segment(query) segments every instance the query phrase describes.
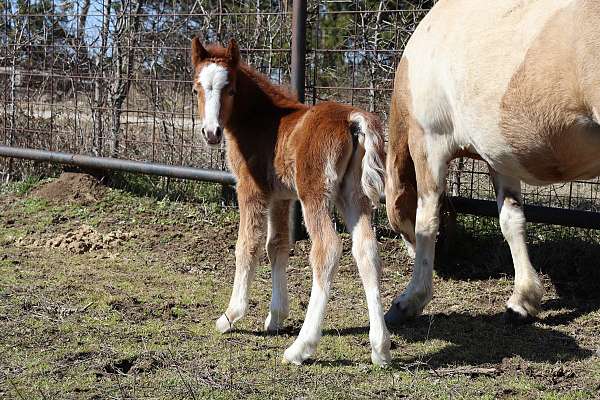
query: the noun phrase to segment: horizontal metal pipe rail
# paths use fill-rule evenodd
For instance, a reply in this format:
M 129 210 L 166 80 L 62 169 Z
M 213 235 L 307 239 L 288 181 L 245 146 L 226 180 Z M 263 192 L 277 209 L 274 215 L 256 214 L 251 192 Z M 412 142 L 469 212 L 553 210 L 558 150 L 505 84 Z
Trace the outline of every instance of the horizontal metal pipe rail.
M 0 145 L 0 156 L 39 161 L 65 164 L 88 168 L 115 170 L 160 176 L 194 180 L 233 185 L 236 181 L 232 173 L 224 171 L 177 166 L 154 163 L 134 161 L 104 157 L 97 157 L 41 150 L 24 148 L 18 148 Z
M 175 166 L 102 157 L 96 157 L 49 151 L 5 146 L 0 145 L 0 156 L 72 165 L 87 168 L 105 169 L 193 180 L 232 185 L 236 183 L 232 173 L 224 171 Z M 528 222 L 544 223 L 548 224 L 589 229 L 600 229 L 600 213 L 595 212 L 529 205 L 525 205 L 525 214 Z M 450 209 L 457 213 L 481 216 L 498 217 L 497 203 L 493 201 L 457 197 L 447 197 Z M 383 196 L 380 201 L 386 201 Z
M 524 204 L 524 211 L 527 222 L 543 223 L 547 224 L 590 229 L 600 229 L 600 212 L 597 212 L 531 205 Z M 496 202 L 487 200 L 483 200 L 460 197 L 448 197 L 449 207 L 459 213 L 479 216 L 498 217 L 498 210 Z

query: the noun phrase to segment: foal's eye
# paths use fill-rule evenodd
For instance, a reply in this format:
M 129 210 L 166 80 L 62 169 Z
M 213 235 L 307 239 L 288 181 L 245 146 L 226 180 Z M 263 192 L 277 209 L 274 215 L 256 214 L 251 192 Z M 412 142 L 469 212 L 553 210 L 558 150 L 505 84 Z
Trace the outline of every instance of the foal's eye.
M 228 91 L 228 95 L 230 96 L 234 96 L 235 94 L 235 90 L 231 89 Z

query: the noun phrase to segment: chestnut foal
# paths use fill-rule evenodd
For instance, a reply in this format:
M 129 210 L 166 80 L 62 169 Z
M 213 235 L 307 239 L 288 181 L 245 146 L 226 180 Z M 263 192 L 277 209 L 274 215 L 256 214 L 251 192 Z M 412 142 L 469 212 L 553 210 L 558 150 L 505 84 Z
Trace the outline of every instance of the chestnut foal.
M 291 201 L 300 199 L 307 229 L 312 242 L 310 261 L 313 272 L 313 284 L 305 319 L 297 340 L 284 352 L 284 362 L 299 364 L 313 355 L 322 333 L 322 325 L 331 285 L 341 255 L 342 245 L 333 225 L 329 208 L 330 201 L 334 201 L 344 218 L 352 237 L 352 249 L 366 293 L 370 323 L 371 358 L 374 364 L 385 365 L 390 361 L 390 340 L 383 316 L 379 284 L 381 268 L 376 239 L 371 225 L 372 205 L 377 205 L 384 186 L 384 143 L 382 126 L 376 116 L 350 106 L 327 102 L 310 107 L 302 104 L 293 96 L 241 61 L 237 43 L 232 39 L 227 49 L 214 45 L 204 47 L 197 37 L 192 42 L 192 60 L 194 68 L 194 86 L 197 93 L 199 114 L 202 120 L 202 133 L 207 145 L 216 146 L 226 137 L 228 163 L 237 180 L 237 191 L 240 213 L 239 233 L 236 248 L 236 269 L 232 293 L 228 308 L 215 324 L 219 332 L 227 332 L 247 311 L 250 284 L 254 276 L 266 230 L 266 249 L 272 268 L 272 298 L 269 313 L 265 321 L 265 330 L 278 331 L 288 316 L 287 268 L 289 252 L 289 214 Z

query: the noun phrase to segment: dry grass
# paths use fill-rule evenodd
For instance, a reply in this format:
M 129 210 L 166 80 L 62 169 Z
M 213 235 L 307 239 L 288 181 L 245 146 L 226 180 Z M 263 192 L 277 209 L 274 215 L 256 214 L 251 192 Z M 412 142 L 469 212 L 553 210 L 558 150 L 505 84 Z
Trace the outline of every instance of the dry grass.
M 202 185 L 194 202 L 171 201 L 167 198 L 144 197 L 111 188 L 101 201 L 88 205 L 55 203 L 26 195 L 33 183 L 0 189 L 0 398 L 154 399 L 249 398 L 547 398 L 588 399 L 600 397 L 600 273 L 597 260 L 600 240 L 594 233 L 533 227 L 529 230 L 534 264 L 542 271 L 547 292 L 539 322 L 517 327 L 504 325 L 502 318 L 503 306 L 512 289 L 510 257 L 492 221 L 466 219 L 451 252 L 439 258 L 435 279 L 435 296 L 425 315 L 393 331 L 393 367 L 386 369 L 373 368 L 369 362 L 368 317 L 359 278 L 349 254 L 349 239 L 344 237 L 345 254 L 334 287 L 322 341 L 314 361 L 300 368 L 282 365 L 279 360 L 301 325 L 310 287 L 306 240 L 296 244 L 290 267 L 291 317 L 286 330 L 277 335 L 266 335 L 260 330 L 268 309 L 270 277 L 264 262 L 257 272 L 249 314 L 232 334 L 218 335 L 212 325 L 225 306 L 231 288 L 237 220 L 236 210 L 219 206 L 217 188 Z M 19 237 L 39 239 L 39 243 L 81 228 L 85 224 L 103 235 L 118 230 L 135 234 L 115 247 L 76 254 L 66 250 L 23 244 Z M 388 304 L 407 281 L 412 270 L 397 239 L 381 237 L 381 250 L 385 262 L 384 303 Z

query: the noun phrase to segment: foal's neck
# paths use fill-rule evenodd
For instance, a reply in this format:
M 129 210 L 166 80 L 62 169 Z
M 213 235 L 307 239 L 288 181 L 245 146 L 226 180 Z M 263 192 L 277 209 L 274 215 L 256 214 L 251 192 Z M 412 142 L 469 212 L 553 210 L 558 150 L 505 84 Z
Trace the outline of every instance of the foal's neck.
M 271 83 L 266 77 L 245 64 L 240 66 L 237 75 L 237 85 L 232 114 L 228 126 L 230 132 L 237 137 L 253 131 L 262 135 L 269 135 L 277 134 L 274 130 L 283 116 L 306 107 L 295 98 L 292 94 L 288 93 L 282 88 Z

